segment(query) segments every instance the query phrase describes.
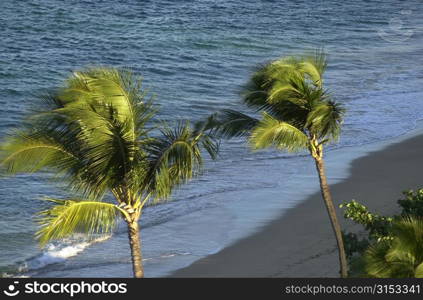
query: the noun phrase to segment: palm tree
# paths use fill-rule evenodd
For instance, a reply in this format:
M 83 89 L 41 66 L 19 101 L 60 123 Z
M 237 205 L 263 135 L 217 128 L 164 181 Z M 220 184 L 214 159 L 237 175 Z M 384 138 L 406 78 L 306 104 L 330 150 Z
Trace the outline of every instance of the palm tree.
M 365 272 L 372 277 L 383 278 L 423 278 L 423 219 L 415 217 L 405 217 L 394 222 L 390 233 L 391 239 L 385 239 L 369 247 L 364 254 Z
M 225 137 L 246 136 L 253 149 L 261 149 L 271 147 L 292 152 L 306 149 L 314 159 L 320 181 L 320 185 L 322 194 L 337 241 L 342 278 L 347 276 L 347 265 L 340 225 L 338 221 L 325 173 L 323 154 L 323 145 L 338 139 L 343 118 L 344 110 L 341 105 L 333 101 L 327 91 L 323 86 L 323 76 L 326 66 L 326 56 L 320 50 L 314 55 L 306 55 L 298 57 L 286 57 L 269 63 L 259 68 L 253 75 L 245 89 L 243 99 L 243 104 L 263 114 L 260 120 L 240 112 L 232 110 L 223 110 L 213 115 L 204 123 L 211 132 Z
M 188 180 L 199 171 L 202 164 L 202 149 L 205 149 L 214 159 L 217 152 L 217 145 L 213 139 L 200 129 L 194 130 L 185 122 L 179 122 L 175 128 L 170 128 L 166 123 L 153 123 L 152 119 L 157 112 L 152 101 L 141 88 L 141 79 L 129 71 L 109 68 L 92 68 L 79 72 L 75 72 L 60 89 L 43 97 L 42 103 L 30 117 L 25 120 L 21 127 L 13 132 L 1 146 L 1 164 L 6 173 L 34 172 L 43 169 L 51 170 L 54 178 L 66 183 L 65 187 L 77 197 L 69 199 L 47 199 L 53 204 L 49 209 L 42 211 L 38 217 L 40 228 L 36 235 L 42 247 L 51 240 L 64 238 L 78 232 L 86 233 L 90 237 L 111 232 L 117 223 L 120 216 L 127 224 L 132 260 L 134 276 L 139 278 L 144 276 L 141 250 L 139 220 L 144 207 L 148 204 L 154 204 L 169 197 L 174 188 Z M 104 197 L 108 193 L 113 195 L 115 202 L 109 201 Z

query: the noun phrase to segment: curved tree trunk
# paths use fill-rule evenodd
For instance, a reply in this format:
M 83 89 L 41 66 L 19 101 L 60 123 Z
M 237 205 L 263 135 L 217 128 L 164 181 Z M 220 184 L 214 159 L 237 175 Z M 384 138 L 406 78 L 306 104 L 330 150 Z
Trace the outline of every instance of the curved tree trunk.
M 144 272 L 142 262 L 142 256 L 140 240 L 140 233 L 139 226 L 137 220 L 133 221 L 127 222 L 128 226 L 128 234 L 130 245 L 132 260 L 134 277 L 137 278 L 143 278 L 144 276 Z
M 319 176 L 321 191 L 327 210 L 328 214 L 330 218 L 332 227 L 336 237 L 339 254 L 340 268 L 341 277 L 346 278 L 348 274 L 348 265 L 345 252 L 341 229 L 336 213 L 332 198 L 327 181 L 326 177 L 325 172 L 324 162 L 322 158 L 315 158 L 316 166 Z

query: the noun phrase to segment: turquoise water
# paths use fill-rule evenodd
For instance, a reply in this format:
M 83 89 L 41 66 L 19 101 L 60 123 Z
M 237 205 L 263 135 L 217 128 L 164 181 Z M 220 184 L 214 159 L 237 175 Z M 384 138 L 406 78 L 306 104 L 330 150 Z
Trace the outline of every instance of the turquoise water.
M 421 1 L 260 1 L 123 1 L 105 1 L 1 0 L 0 5 L 0 136 L 18 124 L 29 105 L 41 91 L 57 86 L 72 70 L 88 65 L 108 65 L 129 67 L 145 77 L 145 85 L 156 95 L 161 107 L 161 118 L 170 120 L 181 118 L 198 119 L 220 108 L 244 109 L 238 103 L 240 89 L 256 65 L 280 56 L 324 46 L 329 55 L 330 63 L 325 82 L 336 99 L 344 103 L 348 112 L 339 148 L 385 140 L 412 130 L 422 117 L 423 47 L 423 5 Z M 304 182 L 315 182 L 310 163 L 304 156 L 290 156 L 272 151 L 249 153 L 242 141 L 235 140 L 224 144 L 220 160 L 214 163 L 208 163 L 206 173 L 176 193 L 172 202 L 147 209 L 142 221 L 146 271 L 147 276 L 162 276 L 199 258 L 214 252 L 251 231 L 276 214 L 293 205 L 314 188 Z M 63 193 L 50 185 L 43 174 L 0 179 L 0 272 L 28 276 L 129 276 L 131 271 L 124 225 L 108 240 L 92 244 L 76 238 L 39 250 L 32 236 L 36 228 L 31 216 L 43 205 L 38 199 L 46 195 L 59 196 Z M 294 195 L 291 186 L 299 181 L 305 185 Z

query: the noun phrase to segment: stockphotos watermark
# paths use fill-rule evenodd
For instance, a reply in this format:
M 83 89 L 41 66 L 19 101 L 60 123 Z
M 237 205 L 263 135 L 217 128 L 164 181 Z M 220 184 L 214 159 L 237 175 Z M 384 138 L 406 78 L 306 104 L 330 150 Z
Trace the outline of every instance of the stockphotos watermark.
M 47 294 L 55 294 L 68 295 L 73 298 L 75 295 L 100 294 L 127 294 L 127 283 L 108 283 L 104 281 L 94 283 L 84 282 L 84 281 L 68 283 L 64 282 L 46 283 L 48 282 L 39 282 L 35 280 L 30 282 L 23 283 L 20 285 L 19 281 L 14 281 L 13 284 L 9 284 L 3 292 L 5 296 L 13 297 L 23 293 L 24 294 L 36 294 L 40 295 Z

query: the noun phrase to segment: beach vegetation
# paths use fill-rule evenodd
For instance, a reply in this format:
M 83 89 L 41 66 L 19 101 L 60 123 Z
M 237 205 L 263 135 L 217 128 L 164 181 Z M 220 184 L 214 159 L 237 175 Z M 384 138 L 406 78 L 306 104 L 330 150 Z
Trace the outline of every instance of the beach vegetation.
M 401 215 L 406 215 L 419 216 L 423 217 L 423 189 L 419 189 L 415 191 L 413 190 L 408 190 L 403 192 L 404 198 L 399 200 L 398 201 L 399 206 L 402 208 Z
M 365 251 L 363 256 L 365 273 L 370 277 L 383 278 L 423 278 L 423 219 L 420 217 L 402 217 L 394 221 L 390 229 L 390 239 L 385 239 L 373 244 Z
M 350 276 L 401 277 L 414 277 L 416 273 L 410 273 L 411 267 L 407 266 L 407 273 L 401 273 L 399 269 L 390 274 L 385 273 L 389 271 L 377 271 L 381 266 L 375 266 L 384 262 L 388 265 L 393 264 L 394 260 L 384 260 L 380 258 L 382 254 L 387 254 L 388 250 L 397 253 L 399 251 L 397 243 L 401 243 L 403 237 L 399 236 L 404 233 L 405 228 L 412 230 L 416 230 L 416 226 L 422 225 L 423 211 L 423 188 L 416 190 L 408 190 L 403 192 L 404 198 L 396 201 L 401 209 L 399 214 L 391 216 L 382 216 L 378 214 L 370 212 L 366 206 L 354 200 L 340 205 L 344 210 L 344 217 L 354 222 L 363 226 L 364 231 L 359 234 L 350 232 L 347 233 L 343 232 L 347 257 L 350 265 Z M 407 256 L 416 256 L 412 253 Z M 391 247 L 398 249 L 393 251 Z M 408 251 L 405 247 L 402 251 Z M 393 259 L 392 255 L 387 255 Z M 398 262 L 401 266 L 403 263 Z

